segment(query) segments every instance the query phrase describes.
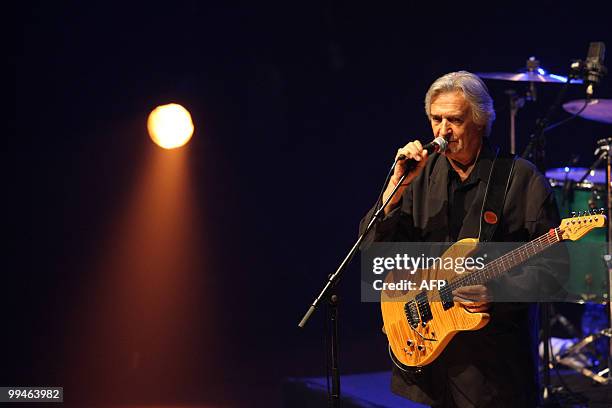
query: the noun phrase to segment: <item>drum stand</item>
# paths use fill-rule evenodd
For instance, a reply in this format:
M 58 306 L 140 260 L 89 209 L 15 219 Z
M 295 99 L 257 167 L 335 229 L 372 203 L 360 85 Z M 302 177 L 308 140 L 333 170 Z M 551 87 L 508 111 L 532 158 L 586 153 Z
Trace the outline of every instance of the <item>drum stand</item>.
M 516 151 L 516 132 L 515 127 L 516 117 L 518 110 L 524 106 L 526 98 L 524 97 L 519 97 L 514 89 L 509 89 L 504 92 L 509 97 L 510 113 L 510 153 L 515 155 Z
M 612 366 L 612 328 L 608 327 L 598 332 L 593 333 L 585 337 L 577 343 L 555 357 L 555 362 L 569 367 L 598 383 L 606 385 L 612 383 L 612 374 L 610 370 Z M 608 290 L 606 294 L 608 303 L 608 321 L 612 323 L 612 224 L 609 217 L 612 213 L 612 156 L 610 152 L 612 145 L 612 137 L 598 141 L 599 146 L 595 153 L 600 155 L 596 162 L 592 165 L 589 171 L 594 168 L 605 158 L 606 162 L 606 178 L 607 212 L 608 217 L 607 230 L 607 239 L 606 254 L 602 257 L 607 271 L 608 283 Z M 608 353 L 608 367 L 598 372 L 593 371 L 584 367 L 584 365 L 580 363 L 573 357 L 585 347 L 603 336 L 610 338 Z M 587 173 L 582 179 L 586 179 Z

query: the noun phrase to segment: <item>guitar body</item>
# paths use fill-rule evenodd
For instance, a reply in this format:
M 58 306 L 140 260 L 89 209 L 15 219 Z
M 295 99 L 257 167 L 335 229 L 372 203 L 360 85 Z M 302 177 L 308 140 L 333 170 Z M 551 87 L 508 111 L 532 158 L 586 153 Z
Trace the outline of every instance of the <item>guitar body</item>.
M 417 283 L 417 290 L 406 291 L 401 295 L 396 291 L 381 291 L 381 307 L 385 330 L 393 357 L 397 362 L 410 367 L 420 367 L 431 363 L 439 356 L 455 334 L 461 331 L 471 331 L 480 329 L 488 323 L 490 316 L 486 313 L 473 313 L 468 311 L 456 301 L 453 306 L 443 307 L 443 303 L 439 300 L 428 302 L 432 317 L 424 324 L 422 320 L 413 326 L 407 318 L 407 305 L 423 302 L 417 297 L 425 291 L 419 288 L 421 281 L 436 281 L 441 280 L 452 283 L 459 275 L 452 270 L 436 269 L 434 270 L 419 270 L 415 274 L 402 276 Z M 476 251 L 478 243 L 477 239 L 468 238 L 457 242 L 444 252 L 442 258 L 468 257 Z M 386 282 L 396 282 L 400 280 L 396 270 L 387 276 Z

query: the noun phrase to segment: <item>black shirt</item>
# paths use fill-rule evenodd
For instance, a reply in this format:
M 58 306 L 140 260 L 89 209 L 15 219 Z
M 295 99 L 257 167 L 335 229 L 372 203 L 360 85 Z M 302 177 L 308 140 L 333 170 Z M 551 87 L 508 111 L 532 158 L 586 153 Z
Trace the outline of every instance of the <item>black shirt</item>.
M 457 241 L 466 215 L 476 196 L 478 183 L 478 169 L 475 167 L 465 181 L 461 181 L 460 177 L 456 171 L 451 167 L 449 162 L 448 189 L 448 206 L 449 234 L 452 242 Z
M 486 188 L 490 174 L 490 166 L 483 164 L 483 162 L 493 162 L 496 155 L 486 139 L 476 160 L 474 167 L 466 180 L 462 181 L 459 175 L 452 167 L 448 158 L 446 158 L 448 169 L 448 185 L 447 189 L 448 205 L 448 227 L 449 237 L 452 242 L 458 242 L 460 233 L 467 215 L 475 200 L 478 200 L 478 187 L 481 180 Z

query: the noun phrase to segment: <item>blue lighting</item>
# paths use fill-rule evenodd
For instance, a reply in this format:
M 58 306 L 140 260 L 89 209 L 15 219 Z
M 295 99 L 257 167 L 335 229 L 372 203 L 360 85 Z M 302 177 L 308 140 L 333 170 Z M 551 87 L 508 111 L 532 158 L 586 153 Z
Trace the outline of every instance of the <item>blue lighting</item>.
M 563 76 L 559 75 L 551 74 L 549 76 L 552 78 L 556 79 L 560 81 L 565 82 L 567 81 L 567 78 Z
M 546 71 L 542 68 L 537 68 L 537 72 L 541 75 L 546 75 Z
M 565 167 L 564 170 L 566 173 L 570 172 L 570 168 L 569 167 Z

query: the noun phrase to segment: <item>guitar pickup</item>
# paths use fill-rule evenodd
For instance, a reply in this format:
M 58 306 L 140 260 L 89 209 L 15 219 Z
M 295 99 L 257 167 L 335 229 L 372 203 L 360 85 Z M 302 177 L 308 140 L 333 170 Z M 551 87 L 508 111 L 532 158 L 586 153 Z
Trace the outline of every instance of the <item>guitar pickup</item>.
M 417 329 L 419 322 L 419 316 L 416 303 L 413 299 L 404 305 L 404 311 L 407 318 L 408 322 L 413 329 Z
M 420 316 L 423 326 L 429 321 L 433 319 L 433 317 L 427 296 L 427 294 L 424 290 L 423 292 L 419 293 L 415 298 Z
M 440 297 L 442 302 L 443 310 L 447 310 L 453 307 L 454 305 L 452 290 L 452 289 L 447 281 L 445 285 L 439 291 Z

